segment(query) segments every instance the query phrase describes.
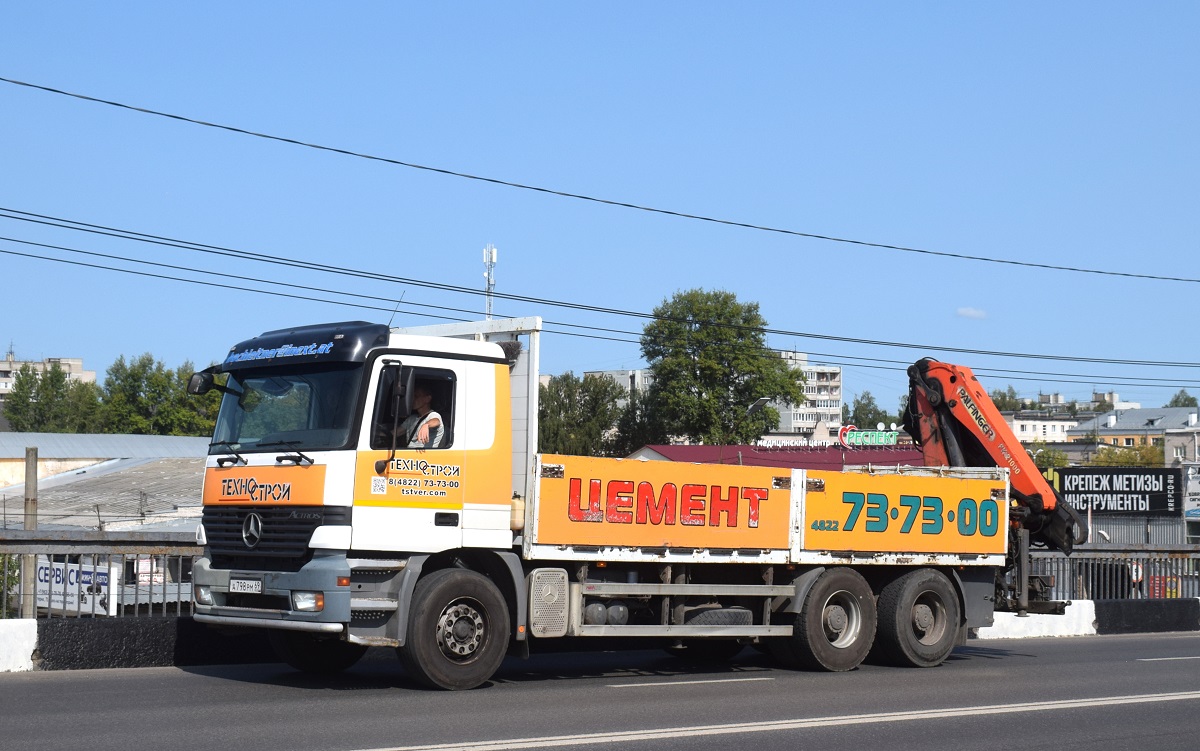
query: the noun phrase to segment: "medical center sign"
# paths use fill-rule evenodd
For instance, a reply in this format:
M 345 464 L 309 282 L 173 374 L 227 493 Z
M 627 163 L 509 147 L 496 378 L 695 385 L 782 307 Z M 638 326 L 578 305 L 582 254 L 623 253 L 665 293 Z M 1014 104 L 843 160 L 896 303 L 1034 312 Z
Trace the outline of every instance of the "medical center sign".
M 840 429 L 838 435 L 839 441 L 845 448 L 852 448 L 870 446 L 893 446 L 897 444 L 899 432 L 895 430 L 885 430 L 881 423 L 876 430 L 860 430 L 854 425 L 845 425 Z

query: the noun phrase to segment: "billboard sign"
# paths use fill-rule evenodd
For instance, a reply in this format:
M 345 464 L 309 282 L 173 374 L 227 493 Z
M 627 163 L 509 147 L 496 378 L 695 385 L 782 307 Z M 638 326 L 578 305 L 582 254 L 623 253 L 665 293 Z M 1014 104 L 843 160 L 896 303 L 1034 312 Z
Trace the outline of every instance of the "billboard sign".
M 838 435 L 839 441 L 843 447 L 848 448 L 879 446 L 897 446 L 899 433 L 892 425 L 893 430 L 885 430 L 884 425 L 880 423 L 877 430 L 860 430 L 854 425 L 844 425 L 839 431 Z
M 1194 467 L 1189 467 L 1187 471 L 1187 494 L 1184 505 L 1184 514 L 1187 519 L 1191 520 L 1200 521 L 1200 468 Z
M 1058 469 L 1059 490 L 1066 502 L 1083 513 L 1180 517 L 1184 515 L 1185 489 L 1185 477 L 1183 469 L 1149 468 L 1067 467 Z
M 37 556 L 36 583 L 36 607 L 67 615 L 102 616 L 115 616 L 118 608 L 113 584 L 119 586 L 122 571 L 117 564 L 99 563 L 91 564 L 50 561 L 46 555 Z

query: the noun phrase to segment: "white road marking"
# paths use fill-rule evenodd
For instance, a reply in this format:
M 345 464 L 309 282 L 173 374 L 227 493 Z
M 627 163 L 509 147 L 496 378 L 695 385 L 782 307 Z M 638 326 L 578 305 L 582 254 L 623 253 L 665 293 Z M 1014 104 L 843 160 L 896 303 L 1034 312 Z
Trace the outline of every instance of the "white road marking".
M 1183 656 L 1181 657 L 1148 658 L 1140 658 L 1136 661 L 1166 661 L 1189 660 L 1193 660 L 1200 659 L 1200 656 Z
M 749 678 L 715 679 L 692 680 L 686 681 L 658 682 L 627 683 L 619 684 L 608 684 L 608 687 L 617 688 L 644 687 L 652 687 L 686 685 L 741 682 L 756 681 L 772 681 L 776 678 L 766 677 L 753 677 Z
M 812 728 L 940 719 L 1139 704 L 1172 701 L 1200 701 L 1200 691 L 1101 697 L 1085 699 L 944 708 L 940 709 L 836 716 L 827 717 L 713 725 L 676 727 L 655 729 L 511 739 L 365 749 L 360 751 L 504 751 L 633 742 L 638 741 L 806 729 Z

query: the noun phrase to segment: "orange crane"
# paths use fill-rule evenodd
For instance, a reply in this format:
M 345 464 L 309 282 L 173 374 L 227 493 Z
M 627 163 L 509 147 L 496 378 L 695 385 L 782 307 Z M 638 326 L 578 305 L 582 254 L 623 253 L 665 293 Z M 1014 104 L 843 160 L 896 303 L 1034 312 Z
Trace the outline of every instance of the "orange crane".
M 905 428 L 921 447 L 926 466 L 996 466 L 1009 469 L 1014 506 L 1010 518 L 1014 528 L 1028 531 L 1030 543 L 1070 553 L 1075 545 L 1086 542 L 1089 528 L 1076 510 L 1064 502 L 1038 469 L 970 368 L 926 358 L 909 367 L 910 393 L 904 421 Z

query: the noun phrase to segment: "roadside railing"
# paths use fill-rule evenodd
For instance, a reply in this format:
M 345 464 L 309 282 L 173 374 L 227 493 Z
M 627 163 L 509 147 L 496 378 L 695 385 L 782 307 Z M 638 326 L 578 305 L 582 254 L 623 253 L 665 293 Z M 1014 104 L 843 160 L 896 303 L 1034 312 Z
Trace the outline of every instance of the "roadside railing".
M 13 618 L 31 615 L 36 618 L 155 616 L 180 616 L 192 613 L 191 573 L 193 560 L 202 552 L 193 533 L 63 531 L 4 531 L 0 532 L 0 618 Z M 22 588 L 21 568 L 31 572 Z
M 1129 545 L 1102 549 L 1080 549 L 1068 557 L 1060 553 L 1040 552 L 1033 553 L 1032 574 L 1052 576 L 1052 599 L 1068 600 L 1200 598 L 1200 552 L 1195 545 Z
M 26 612 L 37 618 L 157 616 L 180 616 L 192 613 L 191 569 L 193 561 L 201 552 L 193 533 L 0 530 L 0 618 L 15 618 Z M 1031 573 L 1052 577 L 1052 600 L 1200 598 L 1200 550 L 1190 545 L 1128 546 L 1078 550 L 1071 556 L 1035 550 Z M 32 566 L 29 591 L 21 591 L 20 566 Z

